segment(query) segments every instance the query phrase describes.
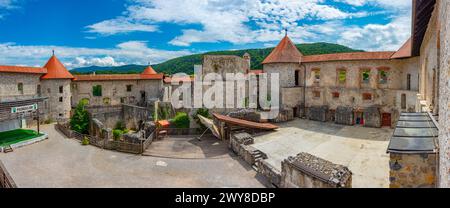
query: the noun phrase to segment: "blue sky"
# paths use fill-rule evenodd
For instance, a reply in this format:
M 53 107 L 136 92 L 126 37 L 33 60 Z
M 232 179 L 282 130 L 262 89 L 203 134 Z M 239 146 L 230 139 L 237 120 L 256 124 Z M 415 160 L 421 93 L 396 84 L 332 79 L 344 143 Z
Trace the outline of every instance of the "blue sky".
M 54 48 L 58 57 L 70 68 L 94 65 L 105 66 L 114 66 L 128 64 L 158 63 L 174 57 L 195 53 L 209 51 L 268 47 L 273 46 L 283 37 L 283 28 L 288 28 L 290 37 L 297 43 L 318 42 L 339 43 L 350 47 L 372 51 L 396 50 L 409 38 L 411 23 L 411 0 L 191 0 L 187 1 L 183 0 L 0 0 L 0 65 L 20 65 L 43 66 Z

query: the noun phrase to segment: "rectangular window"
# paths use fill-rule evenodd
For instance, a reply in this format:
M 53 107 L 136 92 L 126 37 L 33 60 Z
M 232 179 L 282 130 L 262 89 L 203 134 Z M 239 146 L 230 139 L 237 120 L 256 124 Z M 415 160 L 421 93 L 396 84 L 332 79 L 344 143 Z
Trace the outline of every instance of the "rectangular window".
M 316 83 L 320 83 L 321 75 L 320 77 L 321 73 L 320 75 L 320 69 L 314 69 L 313 73 L 314 71 L 314 82 Z
M 332 95 L 333 98 L 336 99 L 340 98 L 340 93 L 338 92 L 333 92 Z
M 121 97 L 120 100 L 121 103 L 124 104 L 126 99 L 125 97 Z
M 402 94 L 401 99 L 401 107 L 404 111 L 407 107 L 406 102 L 407 99 L 406 94 Z
M 37 94 L 40 98 L 42 94 L 41 89 L 41 85 L 37 85 Z
M 128 85 L 126 86 L 127 92 L 131 92 L 132 90 L 132 85 Z
M 362 97 L 363 95 L 363 98 L 364 101 L 368 101 L 372 100 L 372 94 L 370 93 L 363 93 Z
M 387 84 L 388 82 L 388 72 L 385 70 L 380 70 L 379 73 L 380 78 L 379 83 L 382 84 Z
M 101 97 L 102 95 L 102 86 L 100 85 L 95 85 L 97 86 L 93 86 L 93 96 L 97 97 Z
M 23 83 L 18 83 L 17 87 L 19 92 L 19 94 L 24 94 L 24 92 Z
M 407 74 L 407 90 L 410 91 L 411 89 L 411 74 Z
M 59 89 L 59 93 L 63 93 L 64 91 L 63 86 L 60 86 Z
M 362 73 L 362 83 L 365 84 L 369 84 L 370 82 L 370 70 L 363 70 Z
M 300 86 L 300 71 L 296 70 L 298 71 L 295 71 L 295 86 Z
M 342 69 L 338 71 L 338 84 L 342 85 L 346 84 L 347 76 L 347 71 L 343 69 Z
M 59 102 L 63 103 L 61 102 L 63 102 L 63 97 L 59 97 Z
M 313 91 L 313 97 L 316 98 L 320 98 L 321 96 L 321 92 L 319 91 Z

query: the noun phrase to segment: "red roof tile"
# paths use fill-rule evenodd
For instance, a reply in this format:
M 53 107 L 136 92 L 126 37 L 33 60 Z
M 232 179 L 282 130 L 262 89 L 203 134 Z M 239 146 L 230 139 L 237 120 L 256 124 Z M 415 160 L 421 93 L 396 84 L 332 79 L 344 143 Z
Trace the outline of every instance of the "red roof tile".
M 193 82 L 194 80 L 194 78 L 192 77 L 186 78 L 188 77 L 184 78 L 180 78 L 166 77 L 164 80 L 165 83 L 171 83 L 172 81 L 179 82 Z
M 290 39 L 287 35 L 281 40 L 281 41 L 278 45 L 265 60 L 264 60 L 262 64 L 277 63 L 299 63 L 302 56 L 303 56 L 295 45 Z
M 40 74 L 45 74 L 47 73 L 47 69 L 43 68 L 34 67 L 30 67 L 12 66 L 0 66 L 0 72 L 18 73 L 23 73 Z
M 43 68 L 46 68 L 48 73 L 41 77 L 41 79 L 71 79 L 75 78 L 73 76 L 58 59 L 54 54 Z
M 147 75 L 154 75 L 158 73 L 150 66 L 149 66 L 140 74 Z
M 395 59 L 398 58 L 407 58 L 412 56 L 412 40 L 411 38 L 407 40 L 407 41 L 397 52 L 393 54 L 391 58 Z
M 389 60 L 391 57 L 395 52 L 357 52 L 353 53 L 344 53 L 328 54 L 318 55 L 304 56 L 301 61 L 303 63 L 319 62 L 334 61 L 342 61 L 363 60 Z
M 264 71 L 262 70 L 250 70 L 250 73 L 256 74 L 256 75 L 264 73 Z
M 75 77 L 74 81 L 118 81 L 137 80 L 162 80 L 163 78 L 163 74 L 144 75 L 140 74 L 106 74 L 104 75 L 75 75 Z

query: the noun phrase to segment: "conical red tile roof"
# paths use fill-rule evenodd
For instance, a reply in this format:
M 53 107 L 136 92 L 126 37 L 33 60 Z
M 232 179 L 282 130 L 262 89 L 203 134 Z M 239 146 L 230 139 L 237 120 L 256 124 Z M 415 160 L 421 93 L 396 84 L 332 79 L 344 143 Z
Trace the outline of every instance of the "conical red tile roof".
M 149 66 L 140 74 L 145 75 L 154 75 L 158 73 L 150 66 Z
M 47 69 L 47 74 L 44 75 L 40 78 L 43 79 L 71 79 L 75 78 L 73 76 L 58 59 L 55 55 L 53 55 L 44 67 L 45 68 Z
M 276 63 L 299 63 L 302 56 L 303 56 L 295 45 L 290 39 L 287 35 L 281 40 L 281 41 L 278 45 L 271 53 L 263 62 L 263 64 Z

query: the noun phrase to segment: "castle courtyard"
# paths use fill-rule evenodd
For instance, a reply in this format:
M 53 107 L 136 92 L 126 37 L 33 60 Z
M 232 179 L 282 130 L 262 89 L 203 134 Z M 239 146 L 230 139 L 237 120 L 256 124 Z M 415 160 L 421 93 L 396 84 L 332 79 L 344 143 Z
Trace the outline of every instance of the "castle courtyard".
M 352 183 L 354 188 L 389 188 L 389 155 L 386 153 L 393 130 L 389 128 L 365 128 L 353 126 L 345 126 L 328 123 L 297 119 L 291 122 L 280 124 L 280 128 L 277 132 L 255 136 L 255 142 L 254 147 L 267 154 L 269 163 L 279 170 L 281 169 L 281 162 L 290 156 L 295 156 L 301 152 L 305 152 L 332 162 L 341 165 L 347 166 L 353 173 L 353 179 Z
M 216 188 L 223 187 L 238 188 L 242 187 L 263 188 L 266 183 L 252 168 L 233 155 L 227 154 L 211 159 L 172 159 L 126 154 L 105 150 L 92 146 L 82 146 L 78 141 L 66 138 L 54 129 L 54 125 L 44 125 L 41 130 L 49 134 L 49 139 L 33 145 L 17 149 L 7 154 L 0 154 L 0 159 L 5 165 L 18 187 L 23 188 L 104 188 L 162 188 L 193 187 Z

